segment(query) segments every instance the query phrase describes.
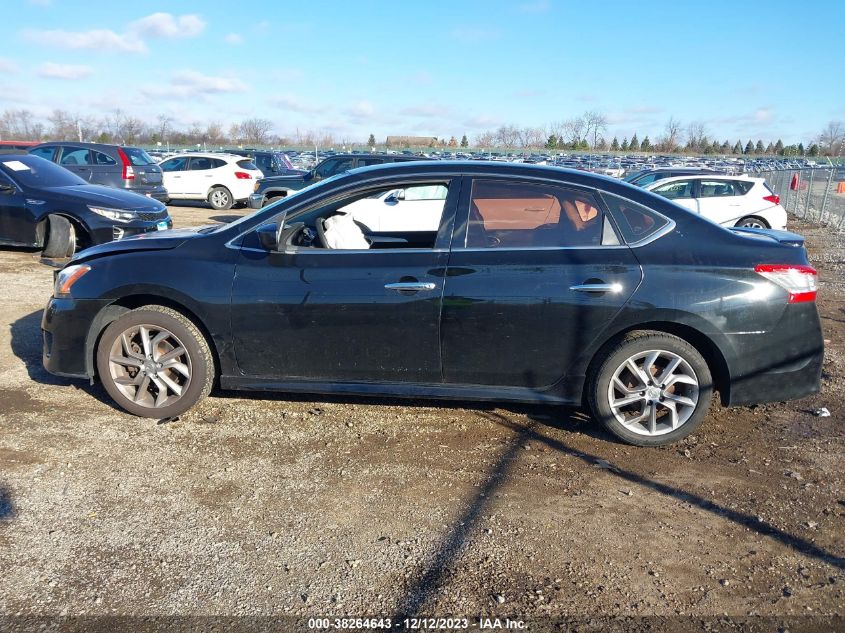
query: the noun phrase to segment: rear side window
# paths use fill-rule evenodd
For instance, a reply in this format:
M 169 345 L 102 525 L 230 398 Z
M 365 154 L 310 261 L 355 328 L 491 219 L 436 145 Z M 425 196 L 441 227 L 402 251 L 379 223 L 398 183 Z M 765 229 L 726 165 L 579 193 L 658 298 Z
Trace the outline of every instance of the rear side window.
M 94 160 L 94 164 L 99 165 L 105 165 L 112 166 L 117 164 L 116 160 L 106 154 L 97 151 L 93 151 Z
M 652 236 L 669 224 L 669 219 L 641 205 L 605 192 L 602 196 L 624 239 L 630 245 L 634 245 Z
M 743 195 L 748 191 L 742 187 L 743 183 L 739 181 L 716 181 L 702 180 L 700 184 L 700 189 L 699 198 L 725 197 Z
M 191 159 L 190 170 L 208 170 L 214 168 L 213 159 L 206 157 L 195 157 Z
M 602 227 L 602 215 L 599 204 L 592 194 L 553 185 L 529 183 L 518 183 L 489 180 L 475 180 L 473 184 L 466 239 L 466 248 L 552 247 L 597 246 L 601 245 Z
M 80 148 L 70 146 L 72 147 L 63 147 L 59 163 L 64 166 L 85 165 L 91 164 L 89 150 L 86 148 Z
M 124 147 L 121 148 L 134 166 L 154 165 L 155 161 L 144 150 L 137 148 L 130 148 Z
M 670 200 L 678 199 L 693 198 L 693 185 L 692 181 L 675 181 L 656 187 L 652 191 Z
M 248 170 L 257 170 L 258 168 L 252 160 L 247 159 L 237 161 L 237 166 L 243 169 Z
M 29 152 L 30 154 L 52 161 L 55 150 L 55 147 L 51 146 L 52 147 L 43 147 L 34 149 Z

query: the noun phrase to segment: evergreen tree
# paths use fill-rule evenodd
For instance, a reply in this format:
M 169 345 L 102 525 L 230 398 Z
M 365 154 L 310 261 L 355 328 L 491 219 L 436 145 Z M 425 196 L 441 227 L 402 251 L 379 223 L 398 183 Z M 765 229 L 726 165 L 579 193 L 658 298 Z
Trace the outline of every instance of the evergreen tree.
M 558 139 L 556 135 L 553 134 L 549 136 L 545 146 L 546 149 L 556 149 L 558 146 Z
M 765 150 L 765 154 L 766 154 L 770 155 L 774 153 L 774 145 L 770 141 Z
M 819 148 L 817 144 L 813 143 L 809 148 L 808 152 L 808 156 L 815 157 L 819 155 Z
M 636 134 L 635 132 L 629 144 L 629 147 L 630 151 L 635 151 L 635 152 L 640 150 L 640 144 Z
M 732 150 L 733 155 L 734 154 L 742 154 L 742 146 L 740 141 L 737 141 Z
M 774 149 L 774 153 L 780 155 L 784 154 L 783 153 L 784 146 L 782 140 L 778 139 L 775 145 Z
M 623 140 L 621 147 L 621 149 L 624 153 L 624 151 L 628 151 L 629 147 L 627 137 L 624 137 Z
M 715 138 L 711 145 L 711 153 L 716 154 L 722 153 L 721 152 L 721 145 Z
M 646 135 L 643 140 L 640 146 L 641 151 L 645 152 L 649 152 L 652 149 L 650 141 L 647 135 Z
M 754 145 L 753 143 L 750 139 L 745 146 L 743 153 L 747 155 L 752 154 L 754 150 Z
M 370 134 L 368 139 L 367 144 L 370 147 L 374 147 L 376 144 L 376 140 L 373 134 Z
M 612 151 L 616 152 L 620 150 L 620 145 L 618 141 L 617 137 L 614 136 L 614 137 L 611 144 L 611 151 Z
M 468 139 L 465 133 L 462 137 L 460 144 L 461 147 L 464 148 L 468 147 Z
M 798 146 L 798 154 L 802 156 L 805 155 L 805 149 L 803 143 L 799 143 Z
M 763 154 L 764 152 L 764 147 L 762 141 L 763 140 L 758 140 L 755 147 L 755 153 L 758 154 Z
M 720 153 L 725 154 L 730 154 L 731 152 L 731 145 L 728 140 L 725 140 L 722 144 L 720 148 Z

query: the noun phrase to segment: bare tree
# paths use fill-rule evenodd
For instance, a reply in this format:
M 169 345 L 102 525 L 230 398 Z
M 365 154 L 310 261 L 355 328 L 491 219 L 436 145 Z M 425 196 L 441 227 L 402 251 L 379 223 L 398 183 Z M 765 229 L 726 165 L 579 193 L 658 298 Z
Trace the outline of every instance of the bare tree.
M 834 155 L 839 152 L 845 139 L 845 130 L 841 121 L 830 121 L 825 128 L 819 135 L 818 142 L 825 154 Z
M 273 128 L 273 124 L 270 120 L 258 118 L 251 118 L 242 122 L 239 127 L 240 136 L 245 143 L 259 145 L 265 145 L 269 143 L 270 135 Z
M 6 110 L 0 118 L 0 135 L 3 139 L 34 140 L 39 140 L 43 137 L 44 125 L 37 121 L 31 111 L 24 109 L 18 110 Z
M 593 139 L 592 145 L 594 149 L 597 144 L 599 135 L 603 132 L 607 130 L 607 119 L 606 115 L 598 111 L 588 111 L 583 114 L 581 118 L 584 124 L 584 139 L 589 138 L 591 134 Z
M 687 144 L 690 149 L 696 151 L 701 151 L 706 143 L 708 135 L 709 134 L 706 125 L 700 121 L 692 121 L 687 126 Z
M 657 146 L 660 151 L 669 152 L 674 152 L 680 142 L 681 134 L 681 122 L 673 117 L 670 117 L 664 128 L 664 134 L 658 138 Z
M 490 148 L 496 145 L 496 138 L 494 132 L 490 131 L 486 131 L 481 133 L 476 136 L 475 146 L 482 148 Z

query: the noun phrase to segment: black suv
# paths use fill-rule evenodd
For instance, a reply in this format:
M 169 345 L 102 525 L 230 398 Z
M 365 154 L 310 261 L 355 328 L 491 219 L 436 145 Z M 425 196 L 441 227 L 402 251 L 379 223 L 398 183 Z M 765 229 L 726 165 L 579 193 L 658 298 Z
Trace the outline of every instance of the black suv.
M 48 142 L 37 145 L 29 150 L 30 154 L 52 161 L 71 171 L 89 183 L 119 188 L 143 195 L 166 203 L 168 196 L 167 190 L 163 185 L 162 171 L 154 159 L 142 149 L 109 144 L 62 141 L 60 142 Z
M 249 208 L 258 209 L 305 187 L 324 179 L 356 168 L 382 164 L 426 159 L 420 157 L 407 155 L 367 154 L 337 154 L 323 160 L 313 169 L 300 175 L 269 177 L 262 178 L 256 184 L 255 192 L 249 199 Z
M 258 150 L 257 149 L 230 149 L 220 150 L 228 153 L 251 158 L 255 164 L 261 171 L 265 177 L 284 175 L 291 175 L 300 176 L 308 172 L 295 168 L 286 154 L 282 152 L 269 150 Z

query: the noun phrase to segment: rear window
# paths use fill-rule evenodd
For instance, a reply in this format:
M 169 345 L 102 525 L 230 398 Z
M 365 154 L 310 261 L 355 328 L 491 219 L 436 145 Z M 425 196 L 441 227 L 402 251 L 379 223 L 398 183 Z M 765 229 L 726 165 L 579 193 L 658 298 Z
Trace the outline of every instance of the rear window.
M 237 161 L 237 165 L 241 168 L 247 170 L 258 170 L 258 168 L 252 160 L 247 159 Z
M 125 147 L 121 148 L 127 156 L 132 164 L 136 166 L 152 165 L 156 163 L 144 150 L 136 148 L 129 148 Z
M 615 220 L 626 242 L 631 245 L 641 242 L 655 234 L 668 225 L 671 220 L 641 205 L 605 192 L 602 196 Z

